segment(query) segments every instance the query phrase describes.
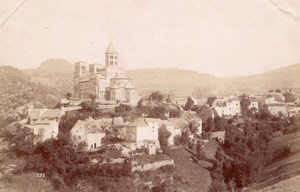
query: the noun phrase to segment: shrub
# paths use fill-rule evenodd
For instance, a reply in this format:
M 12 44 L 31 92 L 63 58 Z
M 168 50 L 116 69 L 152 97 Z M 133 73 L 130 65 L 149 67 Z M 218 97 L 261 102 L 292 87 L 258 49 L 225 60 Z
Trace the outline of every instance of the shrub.
M 279 149 L 275 150 L 273 154 L 274 154 L 272 161 L 272 162 L 280 160 L 288 157 L 292 152 L 291 147 L 290 145 L 287 145 Z

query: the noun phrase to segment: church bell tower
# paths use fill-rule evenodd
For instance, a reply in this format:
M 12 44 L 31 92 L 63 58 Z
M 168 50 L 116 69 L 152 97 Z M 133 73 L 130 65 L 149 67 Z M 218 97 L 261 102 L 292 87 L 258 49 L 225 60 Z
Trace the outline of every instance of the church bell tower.
M 106 66 L 117 66 L 118 64 L 118 53 L 113 44 L 113 41 L 111 41 L 105 53 L 106 58 L 105 60 L 106 62 Z

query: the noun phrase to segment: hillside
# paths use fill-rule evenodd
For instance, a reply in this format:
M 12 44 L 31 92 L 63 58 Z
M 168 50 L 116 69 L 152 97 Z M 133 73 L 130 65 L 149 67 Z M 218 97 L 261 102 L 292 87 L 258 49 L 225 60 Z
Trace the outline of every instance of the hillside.
M 73 81 L 74 65 L 63 59 L 50 59 L 43 62 L 42 62 L 41 66 L 35 69 L 30 69 L 24 70 L 24 72 L 32 77 L 32 81 L 36 83 L 39 83 L 47 86 L 56 88 L 72 93 L 73 91 Z
M 295 134 L 290 134 L 282 136 L 275 139 L 270 143 L 269 148 L 269 153 L 285 145 L 290 145 L 292 150 L 292 154 L 285 158 L 275 162 L 265 168 L 262 172 L 258 178 L 259 178 L 258 182 L 248 187 L 247 191 L 251 192 L 258 191 L 262 192 L 267 191 L 296 191 L 299 187 L 300 181 L 295 178 L 299 178 L 300 169 L 299 164 L 300 166 L 300 138 L 299 133 Z
M 30 76 L 26 74 L 22 71 L 10 66 L 2 66 L 0 69 L 0 127 L 6 125 L 15 120 L 19 120 L 21 118 L 16 111 L 20 107 L 25 105 L 31 102 L 38 105 L 45 105 L 49 107 L 53 107 L 58 102 L 60 97 L 65 93 L 62 91 L 55 88 L 36 83 L 32 81 Z
M 300 86 L 300 80 L 299 76 L 300 72 L 300 63 L 296 64 L 285 67 L 265 73 L 257 75 L 240 77 L 230 78 L 228 78 L 232 85 L 236 87 L 238 91 L 244 92 L 248 90 L 252 91 L 253 92 L 259 92 L 271 89 L 273 89 L 280 88 L 278 89 L 287 88 L 292 88 L 296 90 L 299 90 Z
M 206 96 L 206 93 L 214 94 L 223 93 L 227 93 L 227 88 L 226 84 L 220 83 L 220 79 L 211 75 L 207 74 L 202 74 L 192 71 L 183 70 L 175 69 L 137 69 L 139 70 L 128 71 L 127 74 L 129 77 L 133 79 L 134 86 L 142 93 L 147 93 L 156 90 L 169 94 L 187 95 L 194 94 L 198 96 Z
M 282 68 L 258 75 L 222 78 L 207 74 L 193 71 L 177 69 L 140 69 L 127 71 L 127 74 L 133 81 L 134 86 L 144 95 L 154 91 L 159 91 L 171 95 L 193 95 L 202 98 L 213 95 L 224 95 L 236 93 L 245 93 L 243 92 L 258 94 L 264 93 L 271 89 L 284 88 L 291 88 L 299 92 L 300 88 L 300 78 L 298 78 L 298 74 L 300 74 L 300 63 Z M 64 90 L 67 92 L 73 92 L 73 79 L 74 65 L 63 59 L 52 59 L 44 62 L 37 69 L 24 70 L 25 73 L 31 76 L 33 81 L 49 86 Z
M 139 90 L 143 93 L 153 91 L 151 90 L 156 90 L 168 93 L 172 92 L 181 95 L 194 95 L 200 97 L 205 97 L 211 95 L 220 95 L 246 92 L 259 94 L 267 92 L 269 89 L 284 88 L 292 88 L 299 91 L 300 85 L 300 78 L 297 77 L 300 73 L 300 64 L 296 64 L 289 66 L 280 69 L 257 75 L 225 78 L 219 78 L 208 74 L 198 73 L 193 71 L 189 71 L 176 69 L 141 69 L 130 71 L 128 72 L 128 76 L 132 78 L 135 86 Z
M 62 76 L 63 76 L 67 74 L 73 74 L 74 72 L 74 65 L 70 63 L 64 59 L 50 59 L 41 63 L 41 64 L 42 65 L 35 69 L 31 69 L 23 70 L 27 73 L 34 76 L 43 76 L 47 77 L 55 75 Z

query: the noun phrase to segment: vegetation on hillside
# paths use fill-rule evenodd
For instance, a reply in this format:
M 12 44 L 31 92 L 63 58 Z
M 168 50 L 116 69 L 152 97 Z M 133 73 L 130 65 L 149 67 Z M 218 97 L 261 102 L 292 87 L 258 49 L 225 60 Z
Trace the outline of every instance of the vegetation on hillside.
M 13 122 L 21 119 L 21 118 L 16 111 L 17 108 L 25 105 L 31 102 L 35 103 L 39 103 L 48 107 L 52 107 L 56 105 L 59 101 L 60 96 L 65 94 L 64 92 L 55 88 L 42 85 L 38 83 L 31 82 L 31 77 L 27 75 L 23 72 L 13 67 L 5 66 L 0 67 L 0 93 L 1 97 L 0 102 L 0 127 L 3 127 Z
M 254 115 L 250 112 L 244 112 L 245 115 L 242 120 L 238 124 L 235 119 L 225 122 L 225 128 L 226 132 L 224 144 L 221 144 L 215 155 L 215 162 L 212 169 L 211 176 L 213 181 L 209 191 L 221 191 L 234 190 L 245 187 L 245 186 L 257 181 L 259 175 L 264 167 L 282 158 L 286 158 L 291 152 L 289 146 L 284 146 L 280 148 L 272 153 L 268 153 L 267 151 L 269 143 L 273 138 L 273 133 L 277 132 L 288 133 L 292 131 L 297 131 L 298 128 L 293 118 L 276 117 L 272 115 L 266 109 L 262 109 Z M 206 122 L 206 123 L 211 125 L 207 127 L 215 127 L 212 122 Z

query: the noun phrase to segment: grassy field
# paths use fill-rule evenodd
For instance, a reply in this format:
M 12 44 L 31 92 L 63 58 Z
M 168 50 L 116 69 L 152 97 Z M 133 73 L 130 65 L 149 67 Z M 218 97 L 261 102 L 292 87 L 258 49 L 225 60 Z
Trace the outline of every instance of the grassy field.
M 279 148 L 286 145 L 290 145 L 292 152 L 288 157 L 278 161 L 274 162 L 265 168 L 260 175 L 259 182 L 249 187 L 248 191 L 299 191 L 300 187 L 300 179 L 299 181 L 300 175 L 300 133 L 296 134 L 290 134 L 275 138 L 270 144 L 268 149 L 270 153 Z M 299 178 L 297 179 L 294 178 Z
M 183 148 L 182 147 L 180 148 L 176 148 L 178 149 L 172 151 L 172 158 L 174 158 L 175 168 L 175 172 L 180 176 L 186 181 L 185 184 L 181 184 L 177 186 L 176 186 L 178 190 L 188 192 L 205 192 L 207 191 L 209 186 L 210 186 L 211 180 L 209 169 L 212 167 L 212 163 L 207 161 L 201 160 L 198 164 L 194 162 L 191 160 L 192 154 L 188 152 Z M 213 143 L 209 143 L 204 149 L 207 158 L 211 158 L 214 156 L 217 144 Z

